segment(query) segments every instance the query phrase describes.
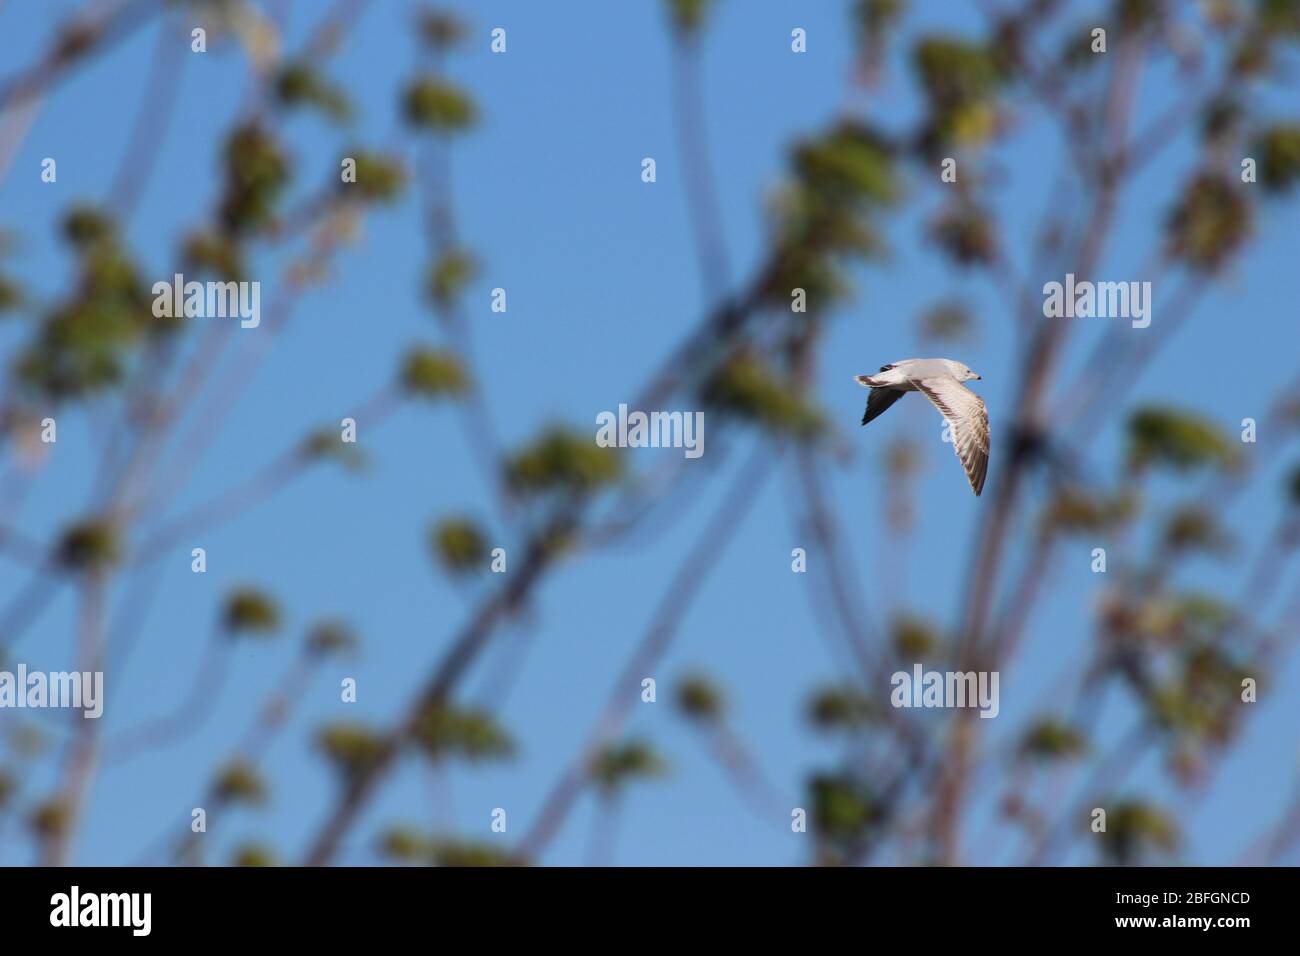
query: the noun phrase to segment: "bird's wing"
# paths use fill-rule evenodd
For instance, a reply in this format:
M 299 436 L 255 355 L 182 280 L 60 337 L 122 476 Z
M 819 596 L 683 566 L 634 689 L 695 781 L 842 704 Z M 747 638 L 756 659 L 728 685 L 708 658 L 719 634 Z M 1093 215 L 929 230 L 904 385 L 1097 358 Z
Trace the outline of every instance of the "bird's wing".
M 901 390 L 890 388 L 871 388 L 861 424 L 865 425 L 881 415 L 906 393 Z
M 921 379 L 914 384 L 935 406 L 951 426 L 955 453 L 962 463 L 972 489 L 978 497 L 981 493 L 986 477 L 990 439 L 987 410 L 984 402 L 979 396 L 951 377 Z

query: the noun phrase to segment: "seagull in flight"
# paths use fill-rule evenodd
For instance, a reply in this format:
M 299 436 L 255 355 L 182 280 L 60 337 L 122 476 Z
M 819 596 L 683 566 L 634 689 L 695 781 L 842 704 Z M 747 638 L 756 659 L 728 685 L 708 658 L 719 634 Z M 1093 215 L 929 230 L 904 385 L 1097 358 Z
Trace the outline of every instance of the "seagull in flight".
M 929 359 L 907 359 L 882 366 L 877 374 L 856 376 L 856 382 L 871 389 L 862 421 L 862 426 L 879 417 L 908 391 L 919 391 L 936 407 L 951 427 L 954 450 L 962 464 L 974 494 L 979 497 L 984 486 L 987 469 L 990 437 L 986 405 L 980 397 L 961 383 L 970 380 L 983 378 L 963 363 L 949 359 L 933 358 Z

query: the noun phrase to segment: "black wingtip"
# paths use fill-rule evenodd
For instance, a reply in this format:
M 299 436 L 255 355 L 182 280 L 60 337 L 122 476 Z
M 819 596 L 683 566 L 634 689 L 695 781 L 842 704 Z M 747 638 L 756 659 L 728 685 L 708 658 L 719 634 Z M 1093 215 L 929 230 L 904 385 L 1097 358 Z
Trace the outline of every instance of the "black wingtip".
M 880 387 L 872 387 L 861 424 L 865 425 L 877 418 L 906 394 L 904 391 Z

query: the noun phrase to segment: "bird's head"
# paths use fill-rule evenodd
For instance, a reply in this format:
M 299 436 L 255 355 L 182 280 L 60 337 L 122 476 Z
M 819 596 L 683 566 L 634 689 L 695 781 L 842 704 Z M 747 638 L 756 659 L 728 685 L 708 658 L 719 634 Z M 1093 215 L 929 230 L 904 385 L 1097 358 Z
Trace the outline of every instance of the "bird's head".
M 957 362 L 952 362 L 955 376 L 959 381 L 978 380 L 982 380 L 982 376 L 976 373 L 968 366 L 963 363 Z

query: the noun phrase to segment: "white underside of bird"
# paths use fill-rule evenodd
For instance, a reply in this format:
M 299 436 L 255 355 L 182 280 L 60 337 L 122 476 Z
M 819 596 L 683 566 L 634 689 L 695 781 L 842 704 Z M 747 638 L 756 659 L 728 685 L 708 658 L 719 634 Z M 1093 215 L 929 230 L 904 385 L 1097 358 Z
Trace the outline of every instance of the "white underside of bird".
M 884 365 L 877 374 L 856 376 L 856 381 L 871 391 L 861 424 L 866 425 L 885 411 L 906 393 L 912 391 L 920 392 L 937 408 L 951 428 L 954 450 L 962 464 L 971 487 L 976 496 L 981 494 L 986 478 L 990 439 L 987 409 L 982 399 L 961 382 L 982 378 L 963 363 L 943 358 L 907 359 Z

